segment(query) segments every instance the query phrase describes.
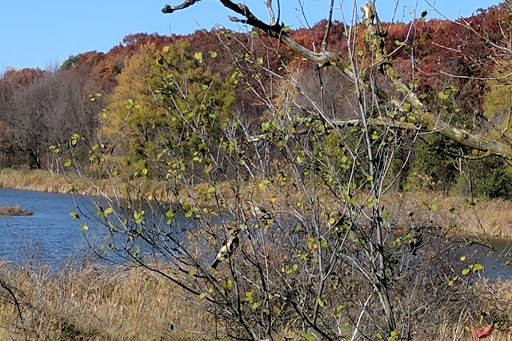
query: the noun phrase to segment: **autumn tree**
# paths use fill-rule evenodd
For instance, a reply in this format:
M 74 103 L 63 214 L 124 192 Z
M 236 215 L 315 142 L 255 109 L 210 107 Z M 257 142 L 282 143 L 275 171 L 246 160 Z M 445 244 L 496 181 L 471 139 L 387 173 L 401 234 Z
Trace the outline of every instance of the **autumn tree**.
M 32 168 L 43 168 L 49 166 L 46 162 L 52 157 L 49 147 L 68 140 L 74 132 L 90 138 L 94 135 L 96 127 L 97 117 L 88 96 L 84 92 L 85 81 L 70 71 L 58 71 L 54 73 L 38 70 L 25 69 L 18 71 L 11 71 L 5 74 L 0 83 L 3 90 L 0 102 L 0 117 L 8 130 L 9 150 L 4 152 L 9 154 L 11 165 L 27 164 Z
M 206 55 L 199 52 L 193 53 L 187 43 L 175 43 L 160 50 L 153 44 L 144 45 L 139 52 L 131 57 L 118 78 L 118 83 L 108 108 L 109 125 L 106 130 L 107 135 L 115 136 L 128 143 L 131 160 L 141 168 L 149 167 L 149 163 L 165 148 L 175 152 L 186 160 L 192 159 L 197 153 L 202 142 L 199 136 L 208 135 L 212 145 L 218 138 L 219 132 L 224 126 L 230 114 L 230 107 L 233 102 L 233 87 L 230 81 L 210 72 L 207 68 L 203 67 L 204 59 L 214 59 L 217 52 L 213 51 Z

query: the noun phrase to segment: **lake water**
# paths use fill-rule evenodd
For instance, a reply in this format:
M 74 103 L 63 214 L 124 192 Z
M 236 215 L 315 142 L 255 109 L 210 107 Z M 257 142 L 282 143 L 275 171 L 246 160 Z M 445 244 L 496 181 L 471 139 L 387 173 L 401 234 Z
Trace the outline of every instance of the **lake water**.
M 77 211 L 76 203 L 78 202 L 81 209 L 95 211 L 90 198 L 63 194 L 59 194 L 9 189 L 0 189 L 0 205 L 18 205 L 35 213 L 30 216 L 0 216 L 0 259 L 25 264 L 36 264 L 43 263 L 48 264 L 54 268 L 72 260 L 79 260 L 92 253 L 81 227 L 84 222 L 89 226 L 88 235 L 100 234 L 100 230 L 94 228 L 95 222 L 89 221 L 82 216 L 79 222 L 70 216 L 70 211 Z M 476 245 L 468 247 L 467 253 L 478 252 L 480 261 L 485 267 L 485 277 L 494 277 L 512 278 L 512 266 L 505 264 L 504 260 L 497 257 L 497 253 Z M 509 241 L 501 240 L 492 240 L 493 244 L 498 252 L 510 248 Z
M 105 250 L 99 251 L 101 245 L 107 245 L 111 241 L 105 242 L 108 233 L 97 220 L 94 214 L 97 210 L 91 197 L 64 194 L 60 194 L 0 188 L 0 206 L 7 205 L 20 205 L 22 209 L 34 212 L 31 216 L 0 216 L 0 259 L 23 264 L 32 264 L 37 265 L 43 263 L 55 268 L 70 262 L 82 261 L 87 258 L 99 261 L 90 245 L 94 245 L 95 250 L 104 254 Z M 149 222 L 152 218 L 157 225 L 160 220 L 165 221 L 166 219 L 163 215 L 144 203 L 142 208 L 148 213 L 145 217 Z M 189 220 L 185 218 L 182 212 L 176 212 L 174 228 L 192 229 Z M 115 263 L 125 263 L 126 260 L 111 252 L 107 255 L 109 260 Z M 70 213 L 77 212 L 81 220 L 74 220 Z M 85 233 L 82 228 L 83 223 L 89 227 Z M 144 251 L 149 250 L 142 245 Z M 95 198 L 99 203 L 102 199 Z
M 79 200 L 86 204 L 86 198 L 74 197 L 70 195 L 8 189 L 0 189 L 0 205 L 19 205 L 23 208 L 35 212 L 30 216 L 0 216 L 0 259 L 16 262 L 26 263 L 35 262 L 33 263 L 43 262 L 53 266 L 61 264 L 69 258 L 73 258 L 79 255 L 83 256 L 88 250 L 85 238 L 79 222 L 70 217 L 70 211 L 76 211 L 75 200 Z

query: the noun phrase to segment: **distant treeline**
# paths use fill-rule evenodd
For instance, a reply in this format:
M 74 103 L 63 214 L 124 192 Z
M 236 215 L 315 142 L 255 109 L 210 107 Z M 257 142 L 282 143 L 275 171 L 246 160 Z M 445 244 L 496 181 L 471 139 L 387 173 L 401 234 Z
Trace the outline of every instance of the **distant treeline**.
M 259 132 L 265 117 L 263 102 L 274 85 L 266 81 L 264 73 L 254 73 L 252 77 L 241 71 L 263 66 L 273 73 L 295 72 L 301 92 L 290 89 L 290 96 L 296 96 L 297 110 L 301 109 L 301 97 L 306 93 L 330 116 L 343 119 L 354 118 L 350 96 L 354 84 L 328 68 L 318 68 L 304 62 L 283 46 L 257 32 L 245 34 L 218 29 L 210 31 L 198 31 L 190 35 L 161 36 L 156 34 L 136 34 L 125 37 L 121 44 L 104 53 L 92 51 L 70 57 L 56 70 L 24 69 L 7 69 L 0 79 L 0 167 L 48 168 L 53 171 L 63 171 L 55 152 L 66 153 L 79 136 L 82 148 L 73 154 L 85 165 L 92 162 L 90 148 L 98 144 L 134 169 L 150 168 L 155 146 L 164 144 L 182 154 L 185 161 L 193 157 L 190 146 L 199 143 L 194 134 L 210 134 L 215 144 L 216 129 L 229 129 L 224 125 L 226 118 L 235 116 L 255 133 Z M 417 20 L 412 23 L 384 24 L 389 44 L 387 51 L 397 50 L 393 57 L 395 69 L 422 93 L 426 101 L 443 109 L 445 119 L 465 127 L 476 127 L 483 130 L 493 127 L 508 128 L 512 94 L 509 89 L 488 78 L 512 69 L 508 60 L 499 61 L 500 70 L 496 69 L 496 60 L 489 58 L 500 47 L 509 44 L 500 28 L 511 14 L 499 5 L 465 19 L 475 30 L 471 32 L 463 25 L 447 20 Z M 512 192 L 511 168 L 499 158 L 469 159 L 465 148 L 436 135 L 420 135 L 421 142 L 411 150 L 404 149 L 397 158 L 409 161 L 397 184 L 403 188 L 411 186 L 457 193 L 509 197 Z M 325 24 L 321 21 L 310 29 L 301 29 L 291 33 L 294 39 L 308 47 L 315 46 L 320 50 Z M 342 22 L 332 27 L 329 44 L 331 49 L 346 55 L 347 43 Z M 204 120 L 204 131 L 187 131 L 186 112 L 201 113 L 197 119 Z M 186 86 L 188 98 L 181 103 L 173 103 L 174 113 L 166 101 Z M 115 135 L 124 143 L 113 144 Z M 363 28 L 357 38 L 364 39 Z M 511 76 L 501 77 L 506 84 Z M 199 85 L 195 90 L 189 84 Z M 275 93 L 276 98 L 285 94 Z M 364 50 L 360 54 L 364 61 Z

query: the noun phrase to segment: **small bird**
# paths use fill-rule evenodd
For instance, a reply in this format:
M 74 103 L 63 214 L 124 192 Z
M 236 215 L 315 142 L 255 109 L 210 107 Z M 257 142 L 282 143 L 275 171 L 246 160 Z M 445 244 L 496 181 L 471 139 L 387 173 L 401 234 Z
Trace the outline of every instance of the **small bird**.
M 239 245 L 239 237 L 240 229 L 236 228 L 228 230 L 228 236 L 226 241 L 224 245 L 220 249 L 216 256 L 215 260 L 211 266 L 211 268 L 216 269 L 219 263 L 229 258 L 238 247 Z
M 410 242 L 409 241 L 409 246 L 411 254 L 414 256 L 417 254 L 417 250 L 425 244 L 422 244 L 423 238 L 422 234 L 418 233 L 414 233 Z
M 361 9 L 363 13 L 363 19 L 372 23 L 374 18 L 373 7 L 372 9 L 371 3 L 369 3 L 362 6 Z
M 330 227 L 333 228 L 340 227 L 344 224 L 345 218 L 343 214 L 339 211 L 338 210 L 334 210 L 330 212 L 328 218 L 329 218 L 328 222 Z
M 424 21 L 425 20 L 428 13 L 427 11 L 423 11 L 421 14 L 421 16 L 419 20 L 422 21 Z
M 253 200 L 247 200 L 247 202 L 250 208 L 251 212 L 252 215 L 256 218 L 263 221 L 267 222 L 273 219 L 271 214 L 265 209 L 256 205 L 251 201 Z
M 341 212 L 337 210 L 332 210 L 328 215 L 328 227 L 330 232 L 334 234 L 337 238 L 341 237 L 343 232 L 347 230 L 348 224 L 346 224 L 345 217 Z

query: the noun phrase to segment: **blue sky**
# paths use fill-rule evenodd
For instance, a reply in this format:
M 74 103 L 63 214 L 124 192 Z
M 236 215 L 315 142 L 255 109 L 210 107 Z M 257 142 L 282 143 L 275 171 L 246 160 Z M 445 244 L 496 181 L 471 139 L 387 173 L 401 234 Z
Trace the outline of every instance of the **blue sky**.
M 200 28 L 210 29 L 218 24 L 235 29 L 239 27 L 227 21 L 227 15 L 232 14 L 221 6 L 218 0 L 205 0 L 187 9 L 171 14 L 161 14 L 161 8 L 168 3 L 176 6 L 182 0 L 50 0 L 46 1 L 36 0 L 19 1 L 15 0 L 4 0 L 0 17 L 0 72 L 9 67 L 21 68 L 28 67 L 45 68 L 60 64 L 70 56 L 93 50 L 106 52 L 121 42 L 124 36 L 134 33 L 158 33 L 163 35 L 191 33 Z M 449 19 L 471 16 L 478 8 L 485 8 L 500 3 L 500 0 L 399 0 L 395 21 L 410 21 L 413 9 L 420 13 L 426 9 L 429 13 L 429 18 L 440 17 L 432 8 L 432 6 Z M 313 24 L 326 16 L 327 0 L 281 0 L 281 17 L 285 24 L 297 28 Z M 377 8 L 383 21 L 391 21 L 396 0 L 376 0 Z M 265 18 L 268 17 L 263 4 L 265 0 L 246 0 L 245 3 L 256 13 Z M 336 0 L 337 5 L 342 7 L 346 18 L 349 22 L 353 5 L 353 0 Z M 339 7 L 335 12 L 335 19 L 342 20 L 342 11 Z M 360 6 L 367 1 L 357 0 L 358 16 Z M 306 19 L 301 13 L 300 2 L 302 2 Z M 245 0 L 235 0 L 240 3 Z

